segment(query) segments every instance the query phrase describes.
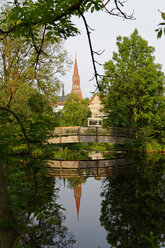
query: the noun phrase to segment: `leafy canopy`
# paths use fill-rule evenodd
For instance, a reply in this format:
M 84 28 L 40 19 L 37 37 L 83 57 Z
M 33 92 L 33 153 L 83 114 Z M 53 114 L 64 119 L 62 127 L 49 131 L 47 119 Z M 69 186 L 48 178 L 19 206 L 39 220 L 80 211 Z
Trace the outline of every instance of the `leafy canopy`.
M 34 1 L 25 1 L 21 4 L 17 1 L 10 3 L 12 7 L 10 13 L 5 12 L 5 19 L 1 20 L 0 25 L 3 23 L 10 22 L 11 26 L 6 30 L 2 30 L 5 32 L 11 32 L 18 36 L 25 36 L 32 41 L 33 45 L 36 45 L 36 41 L 38 40 L 38 32 L 41 27 L 45 27 L 48 32 L 46 33 L 46 37 L 54 42 L 60 37 L 67 38 L 75 35 L 79 33 L 79 32 L 75 24 L 72 22 L 71 17 L 75 15 L 80 17 L 79 11 L 77 11 L 81 9 L 81 14 L 89 10 L 94 11 L 94 9 L 98 11 L 103 8 L 102 2 L 99 0 L 92 1 L 94 0 L 70 0 L 66 1 L 62 0 L 61 1 L 57 0 L 42 0 Z
M 108 116 L 105 120 L 106 125 L 118 126 L 131 128 L 137 131 L 141 129 L 149 128 L 154 129 L 159 122 L 159 127 L 163 128 L 162 112 L 164 101 L 163 91 L 164 75 L 159 64 L 155 64 L 153 54 L 154 48 L 148 45 L 147 41 L 145 40 L 139 35 L 136 29 L 130 37 L 118 37 L 117 40 L 118 52 L 114 52 L 112 60 L 105 63 L 105 77 L 102 83 L 103 94 L 102 94 L 104 106 L 104 110 Z
M 87 119 L 91 114 L 89 107 L 88 108 L 89 99 L 81 99 L 76 95 L 72 93 L 73 94 L 70 94 L 62 111 L 62 115 L 65 127 L 66 126 L 86 126 L 87 124 Z

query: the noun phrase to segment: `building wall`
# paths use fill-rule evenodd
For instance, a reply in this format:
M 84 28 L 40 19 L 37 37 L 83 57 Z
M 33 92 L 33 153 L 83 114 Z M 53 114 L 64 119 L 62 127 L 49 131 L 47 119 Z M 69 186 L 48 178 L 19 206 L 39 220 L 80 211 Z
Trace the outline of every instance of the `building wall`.
M 102 111 L 103 106 L 102 106 L 100 98 L 97 94 L 93 96 L 90 101 L 89 105 L 88 105 L 91 111 L 92 115 L 92 116 L 88 118 L 88 126 L 101 126 L 103 121 L 104 115 L 104 113 Z
M 101 108 L 102 110 L 102 106 L 100 98 L 98 95 L 95 95 L 91 101 L 90 100 L 89 107 L 90 108 L 92 115 L 92 117 L 98 117 L 102 115 Z

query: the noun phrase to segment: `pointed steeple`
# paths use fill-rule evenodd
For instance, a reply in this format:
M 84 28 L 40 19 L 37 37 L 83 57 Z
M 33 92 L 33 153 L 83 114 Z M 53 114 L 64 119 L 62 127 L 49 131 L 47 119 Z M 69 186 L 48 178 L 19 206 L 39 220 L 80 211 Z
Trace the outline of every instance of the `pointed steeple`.
M 80 79 L 78 71 L 77 58 L 75 57 L 74 72 L 73 71 L 72 82 L 72 89 L 71 93 L 73 93 L 77 95 L 78 97 L 82 98 L 82 95 L 80 85 Z
M 75 57 L 75 61 L 74 70 L 73 76 L 75 76 L 79 77 L 78 68 L 77 63 L 77 59 Z
M 80 206 L 81 192 L 81 184 L 80 184 L 74 188 L 74 196 L 76 205 L 77 213 L 77 220 L 79 220 L 79 214 Z

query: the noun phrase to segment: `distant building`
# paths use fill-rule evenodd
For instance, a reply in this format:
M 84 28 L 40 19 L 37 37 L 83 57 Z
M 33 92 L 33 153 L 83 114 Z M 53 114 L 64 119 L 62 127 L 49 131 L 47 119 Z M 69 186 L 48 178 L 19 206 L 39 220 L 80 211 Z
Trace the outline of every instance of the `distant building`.
M 76 95 L 80 98 L 82 98 L 82 94 L 80 86 L 80 79 L 78 69 L 77 63 L 77 59 L 75 57 L 74 72 L 73 70 L 72 83 L 72 88 L 71 93 L 77 94 Z M 62 110 L 66 102 L 67 98 L 67 96 L 65 96 L 64 89 L 64 85 L 62 91 L 62 96 L 57 96 L 57 102 L 56 106 L 53 107 L 54 112 L 58 112 L 58 111 Z
M 90 108 L 92 115 L 92 116 L 88 118 L 88 126 L 101 126 L 103 121 L 104 115 L 104 113 L 102 111 L 103 106 L 102 106 L 100 98 L 98 94 L 94 94 L 91 99 L 88 106 Z
M 62 91 L 62 96 L 57 96 L 57 104 L 53 107 L 53 111 L 56 112 L 58 112 L 62 110 L 66 102 L 67 98 L 67 96 L 65 96 L 64 89 L 64 85 Z
M 78 71 L 77 60 L 75 57 L 74 73 L 73 71 L 72 82 L 72 88 L 71 93 L 77 94 L 76 95 L 80 98 L 82 98 L 82 94 L 80 86 L 80 79 Z

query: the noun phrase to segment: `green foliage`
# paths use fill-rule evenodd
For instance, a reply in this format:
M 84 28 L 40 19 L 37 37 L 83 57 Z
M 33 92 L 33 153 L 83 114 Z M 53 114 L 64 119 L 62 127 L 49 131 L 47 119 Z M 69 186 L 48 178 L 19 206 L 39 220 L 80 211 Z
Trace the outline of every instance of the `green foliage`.
M 26 37 L 26 41 L 36 47 L 40 47 L 38 45 L 39 32 L 44 26 L 45 30 L 45 38 L 53 43 L 58 41 L 58 38 L 67 38 L 71 36 L 74 36 L 79 33 L 79 31 L 75 24 L 72 21 L 72 16 L 80 16 L 79 9 L 82 14 L 88 11 L 93 12 L 94 10 L 98 11 L 103 9 L 103 3 L 99 0 L 87 0 L 83 1 L 79 0 L 75 1 L 76 0 L 60 1 L 56 0 L 30 1 L 25 1 L 24 0 L 22 4 L 18 4 L 18 1 L 10 5 L 11 7 L 10 12 L 4 11 L 4 18 L 1 20 L 0 25 L 4 23 L 11 23 L 8 29 L 15 37 L 19 37 L 23 36 Z
M 43 143 L 48 139 L 54 129 L 55 125 L 55 117 L 52 108 L 49 103 L 46 97 L 38 93 L 37 90 L 30 88 L 25 87 L 25 95 L 20 95 L 14 98 L 11 104 L 12 110 L 17 113 L 26 131 L 29 140 L 33 148 L 42 147 Z M 25 141 L 19 124 L 15 118 L 9 113 L 2 111 L 0 113 L 1 124 L 0 128 L 1 132 L 0 136 L 1 136 L 0 146 L 4 146 L 5 143 L 8 148 L 12 149 L 12 147 L 25 144 Z M 3 119 L 5 114 L 7 118 Z M 28 95 L 27 93 L 28 88 Z
M 81 151 L 71 150 L 73 151 L 69 150 L 67 149 L 69 148 L 65 147 L 64 150 L 61 146 L 58 151 L 53 152 L 52 157 L 54 159 L 59 158 L 63 160 L 90 160 L 88 156 L 88 151 L 80 150 Z
M 142 145 L 142 149 L 145 151 L 150 152 L 157 152 L 165 150 L 165 147 L 157 142 L 156 140 L 152 140 L 148 142 L 146 142 Z
M 163 32 L 165 36 L 165 22 L 162 22 L 161 24 L 160 22 L 158 26 L 160 27 L 155 30 L 157 33 L 157 38 L 159 39 L 160 37 L 161 39 Z M 161 12 L 161 16 L 164 21 L 165 19 L 165 13 Z
M 27 106 L 28 105 L 30 110 L 37 114 L 38 112 L 38 114 L 42 114 L 44 110 L 44 107 L 46 102 L 43 101 L 43 96 L 37 92 L 36 94 L 31 95 L 27 102 Z
M 2 107 L 0 111 L 0 149 L 4 152 L 11 152 L 11 148 L 18 146 L 24 147 L 25 140 L 20 125 L 14 116 L 8 111 L 2 110 L 2 108 L 7 107 L 17 115 L 27 135 L 27 139 L 32 143 L 32 148 L 41 147 L 42 143 L 46 141 L 54 127 L 58 125 L 58 122 L 52 110 L 52 104 L 56 102 L 56 95 L 60 87 L 59 75 L 64 75 L 71 63 L 69 59 L 60 39 L 58 39 L 58 43 L 51 44 L 51 42 L 46 40 L 42 40 L 42 27 L 38 32 L 38 40 L 39 44 L 42 44 L 42 53 L 36 67 L 36 61 L 38 57 L 35 47 L 32 46 L 26 42 L 26 39 L 23 35 L 18 38 L 14 33 L 7 37 L 3 32 L 0 32 L 1 41 L 0 42 L 0 107 Z M 8 14 L 10 15 L 11 9 L 7 8 L 1 15 L 0 29 L 4 29 L 6 30 L 13 25 L 13 19 L 6 19 Z
M 114 144 L 98 143 L 75 143 L 69 144 L 71 143 L 68 143 L 64 144 L 57 144 L 59 145 L 51 144 L 47 145 L 47 146 L 45 149 L 45 155 L 47 159 L 53 159 L 72 160 L 91 160 L 90 153 L 94 151 L 97 152 L 101 152 L 104 158 L 106 159 L 110 159 L 115 157 L 116 155 L 115 151 L 117 148 Z
M 74 94 L 70 94 L 62 111 L 63 123 L 64 121 L 64 126 L 87 126 L 87 119 L 91 114 L 89 107 L 88 108 L 89 99 L 81 99 L 77 96 Z
M 102 82 L 102 87 L 103 91 L 102 96 L 102 100 L 104 104 L 104 110 L 107 116 L 105 120 L 105 125 L 112 126 L 117 126 L 131 128 L 140 137 L 153 136 L 157 139 L 161 139 L 163 134 L 164 124 L 164 116 L 163 111 L 165 102 L 163 92 L 164 88 L 164 75 L 159 64 L 154 64 L 154 55 L 153 57 L 154 48 L 148 45 L 148 44 L 138 33 L 136 29 L 130 37 L 118 37 L 117 40 L 118 52 L 113 52 L 113 58 L 109 62 L 105 63 L 105 78 Z
M 155 238 L 152 232 L 150 232 L 150 236 L 149 237 L 144 235 L 141 236 L 145 238 L 143 239 L 146 239 L 148 242 L 149 240 L 149 242 L 152 246 L 150 247 L 155 248 L 159 248 L 160 247 L 156 240 L 158 237 L 159 236 L 155 236 Z
M 95 142 L 91 143 L 87 143 L 83 142 L 85 143 L 74 143 L 58 144 L 59 145 L 53 144 L 49 145 L 49 149 L 53 151 L 57 151 L 62 148 L 64 150 L 65 148 L 72 151 L 78 151 L 87 150 L 91 151 L 89 150 L 100 151 L 107 151 L 112 149 L 112 151 L 115 147 L 115 145 L 110 143 L 99 143 Z
M 79 177 L 75 178 L 77 177 L 70 177 L 72 178 L 68 178 L 67 181 L 67 187 L 71 189 L 74 189 L 78 187 L 79 185 L 84 184 L 86 183 L 87 179 L 88 178 Z
M 24 86 L 34 87 L 38 89 L 42 94 L 47 95 L 52 103 L 56 103 L 56 96 L 61 83 L 58 76 L 64 75 L 69 68 L 70 68 L 71 62 L 68 57 L 67 53 L 63 48 L 63 43 L 59 38 L 58 43 L 52 44 L 48 41 L 43 42 L 42 53 L 36 67 L 35 62 L 36 64 L 37 55 L 35 49 L 26 43 L 25 37 L 15 38 L 6 38 L 7 45 L 5 44 L 3 35 L 0 35 L 2 39 L 0 43 L 0 69 L 1 73 L 0 80 L 0 87 L 3 92 L 1 97 L 1 101 L 5 106 L 8 102 L 9 94 L 13 83 L 13 88 L 14 93 L 20 91 L 21 94 L 24 93 Z M 41 36 L 41 30 L 40 33 Z

